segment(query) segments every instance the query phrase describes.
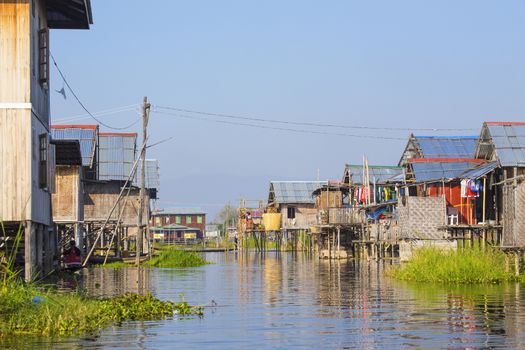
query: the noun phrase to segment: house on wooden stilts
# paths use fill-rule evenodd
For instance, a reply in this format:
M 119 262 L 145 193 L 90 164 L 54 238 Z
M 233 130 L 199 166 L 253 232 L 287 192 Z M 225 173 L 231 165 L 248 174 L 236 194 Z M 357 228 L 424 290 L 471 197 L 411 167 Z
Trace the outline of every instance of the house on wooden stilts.
M 50 53 L 49 29 L 88 29 L 92 21 L 90 0 L 72 0 L 67 2 L 56 0 L 0 0 L 0 135 L 0 158 L 2 162 L 0 169 L 0 218 L 10 235 L 20 228 L 24 231 L 24 243 L 23 258 L 25 269 L 25 278 L 29 280 L 51 269 L 54 254 L 53 248 L 51 197 L 54 166 L 54 146 L 50 144 L 49 132 L 50 106 Z
M 317 210 L 315 207 L 315 200 L 312 193 L 321 186 L 326 185 L 328 181 L 271 181 L 269 190 L 268 201 L 266 211 L 270 213 L 281 213 L 281 223 L 280 230 L 277 237 L 283 244 L 283 249 L 302 250 L 310 249 L 311 244 L 311 228 L 317 224 Z

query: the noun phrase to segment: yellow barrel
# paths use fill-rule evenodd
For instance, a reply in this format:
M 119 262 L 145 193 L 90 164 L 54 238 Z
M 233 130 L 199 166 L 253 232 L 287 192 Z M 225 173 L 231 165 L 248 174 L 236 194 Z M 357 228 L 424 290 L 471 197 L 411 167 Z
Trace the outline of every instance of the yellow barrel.
M 281 214 L 279 213 L 264 213 L 263 216 L 263 222 L 265 230 L 266 231 L 276 231 L 280 230 L 281 224 Z

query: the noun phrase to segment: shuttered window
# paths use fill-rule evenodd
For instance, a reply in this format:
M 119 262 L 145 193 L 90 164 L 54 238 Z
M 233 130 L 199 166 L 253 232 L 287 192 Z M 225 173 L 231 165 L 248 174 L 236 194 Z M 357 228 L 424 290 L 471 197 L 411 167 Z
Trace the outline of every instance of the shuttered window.
M 49 32 L 47 28 L 38 31 L 39 39 L 38 41 L 39 45 L 39 81 L 43 88 L 47 89 L 49 81 Z
M 47 176 L 48 170 L 48 134 L 40 134 L 39 137 L 39 184 L 40 188 L 47 188 L 48 182 Z

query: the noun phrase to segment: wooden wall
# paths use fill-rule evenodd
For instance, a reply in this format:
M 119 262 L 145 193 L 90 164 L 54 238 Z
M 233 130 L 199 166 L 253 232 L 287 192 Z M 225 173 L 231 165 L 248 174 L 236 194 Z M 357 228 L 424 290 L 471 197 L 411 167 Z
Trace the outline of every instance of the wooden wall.
M 40 189 L 38 179 L 39 145 L 38 140 L 39 134 L 48 134 L 49 99 L 47 93 L 39 92 L 34 83 L 38 83 L 38 71 L 32 77 L 32 68 L 38 61 L 37 29 L 47 26 L 45 17 L 44 4 L 41 0 L 35 1 L 35 15 L 33 16 L 29 0 L 0 0 L 0 157 L 2 161 L 0 172 L 0 219 L 7 221 L 31 220 L 49 226 L 51 219 L 51 195 L 47 189 Z
M 295 208 L 295 219 L 288 219 L 287 214 L 288 205 L 281 205 L 280 209 L 282 220 L 281 227 L 284 229 L 302 229 L 307 230 L 311 228 L 312 226 L 317 225 L 317 210 L 313 204 L 304 204 L 300 205 L 290 205 Z
M 30 97 L 30 16 L 29 0 L 0 0 L 0 98 L 0 103 L 30 103 Z
M 320 195 L 316 196 L 316 207 L 321 209 L 336 208 L 342 207 L 342 192 L 340 191 L 321 191 Z
M 84 220 L 83 213 L 83 194 L 82 183 L 80 177 L 81 171 L 80 166 L 71 166 L 61 165 L 56 167 L 56 189 L 52 196 L 53 220 L 56 222 L 66 222 L 75 223 Z
M 109 214 L 119 195 L 121 187 L 119 181 L 111 181 L 107 182 L 84 182 L 84 218 L 85 222 L 103 222 Z M 133 226 L 137 224 L 139 203 L 139 189 L 131 189 L 127 202 L 124 197 L 111 216 L 111 220 L 116 220 L 124 206 L 123 216 L 122 214 L 123 225 Z M 148 215 L 147 204 L 149 201 L 146 195 L 145 208 L 143 215 L 143 224 L 148 225 Z M 124 195 L 128 192 L 125 190 Z
M 0 157 L 1 161 L 0 168 L 0 217 L 4 222 L 28 220 L 31 216 L 31 154 L 28 149 L 31 144 L 31 126 L 30 122 L 31 118 L 29 110 L 19 109 L 0 109 Z

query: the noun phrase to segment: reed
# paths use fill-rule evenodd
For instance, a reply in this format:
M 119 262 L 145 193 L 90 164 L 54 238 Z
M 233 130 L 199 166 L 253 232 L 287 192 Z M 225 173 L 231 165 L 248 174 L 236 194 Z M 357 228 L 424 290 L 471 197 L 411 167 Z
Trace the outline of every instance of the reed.
M 483 250 L 479 248 L 462 249 L 447 251 L 442 251 L 436 248 L 424 248 L 415 251 L 411 260 L 398 266 L 388 270 L 387 274 L 397 279 L 408 281 L 425 282 L 474 284 L 491 283 L 499 283 L 520 280 L 515 275 L 506 270 L 505 254 L 497 249 L 491 249 Z

